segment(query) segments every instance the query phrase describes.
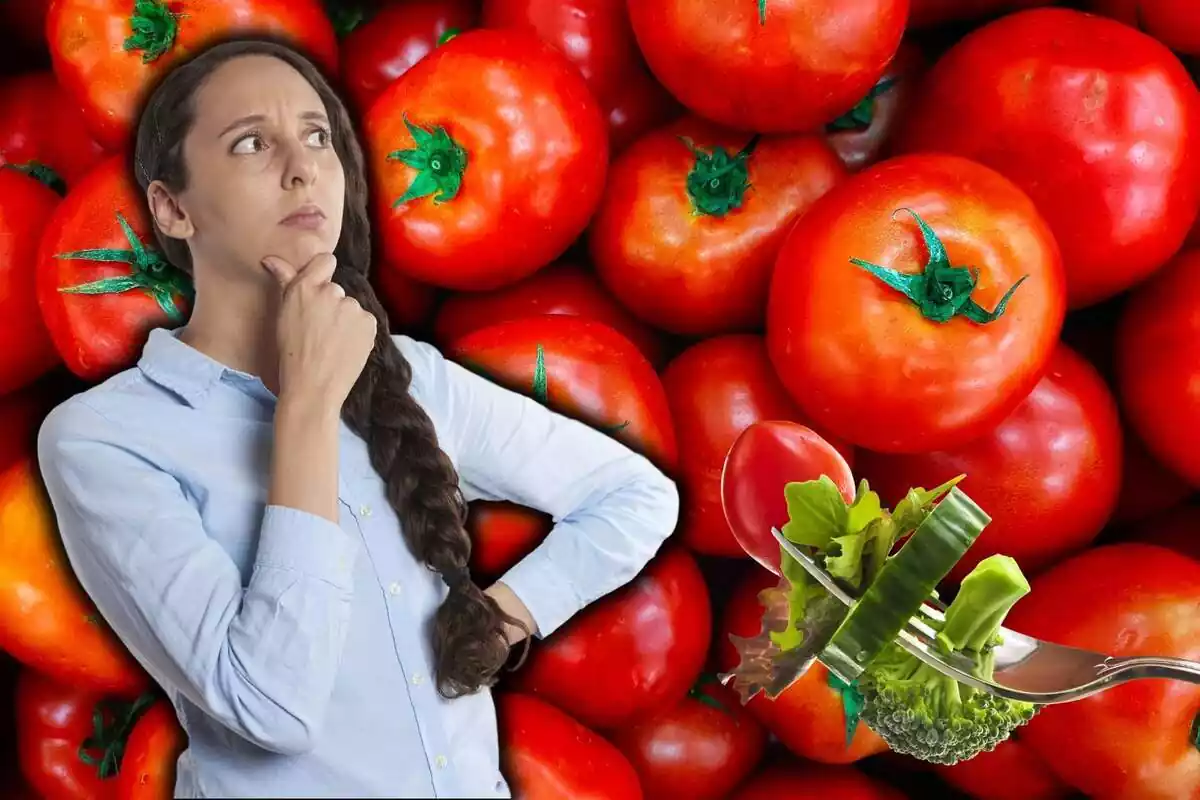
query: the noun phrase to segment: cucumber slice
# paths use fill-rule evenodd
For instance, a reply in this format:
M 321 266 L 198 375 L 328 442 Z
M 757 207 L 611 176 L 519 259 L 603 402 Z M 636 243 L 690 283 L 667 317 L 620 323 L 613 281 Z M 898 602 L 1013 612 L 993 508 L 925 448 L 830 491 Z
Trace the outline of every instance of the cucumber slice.
M 819 658 L 824 665 L 846 683 L 852 683 L 895 638 L 989 523 L 992 519 L 961 490 L 954 488 L 933 508 L 898 552 L 884 563 L 877 577 L 851 609 Z

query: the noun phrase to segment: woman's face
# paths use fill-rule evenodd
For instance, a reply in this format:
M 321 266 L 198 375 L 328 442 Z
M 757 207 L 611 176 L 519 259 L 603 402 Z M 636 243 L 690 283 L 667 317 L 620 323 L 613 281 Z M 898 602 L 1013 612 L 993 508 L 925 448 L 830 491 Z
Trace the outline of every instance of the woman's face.
M 332 252 L 340 236 L 344 204 L 345 175 L 332 143 L 329 118 L 318 94 L 299 72 L 283 61 L 264 55 L 247 55 L 225 62 L 210 75 L 194 97 L 195 122 L 182 148 L 188 175 L 188 187 L 174 199 L 174 210 L 157 208 L 152 189 L 150 202 L 161 225 L 165 214 L 178 233 L 165 232 L 189 240 L 194 263 L 236 279 L 272 280 L 260 263 L 265 256 L 279 256 L 300 267 L 319 252 Z

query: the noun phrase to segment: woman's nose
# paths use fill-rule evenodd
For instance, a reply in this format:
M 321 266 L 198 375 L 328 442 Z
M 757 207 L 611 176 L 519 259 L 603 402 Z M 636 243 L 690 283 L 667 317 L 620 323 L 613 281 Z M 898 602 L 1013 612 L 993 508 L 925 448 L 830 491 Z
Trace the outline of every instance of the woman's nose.
M 318 168 L 315 156 L 309 149 L 299 142 L 293 142 L 288 145 L 284 170 L 284 185 L 286 189 L 296 185 L 307 185 L 315 181 L 318 173 Z

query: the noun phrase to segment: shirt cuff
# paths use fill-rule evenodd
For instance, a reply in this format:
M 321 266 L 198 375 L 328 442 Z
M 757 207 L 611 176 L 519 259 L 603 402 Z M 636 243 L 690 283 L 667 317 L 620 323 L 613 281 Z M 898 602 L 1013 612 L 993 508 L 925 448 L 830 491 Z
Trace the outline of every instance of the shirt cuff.
M 319 515 L 286 506 L 268 505 L 264 513 L 255 565 L 290 570 L 327 582 L 346 591 L 352 590 L 353 566 L 359 550 L 358 543 L 337 524 Z
M 515 565 L 500 578 L 526 606 L 537 627 L 536 637 L 540 639 L 550 635 L 585 606 L 568 576 L 554 564 L 543 545 L 536 549 Z

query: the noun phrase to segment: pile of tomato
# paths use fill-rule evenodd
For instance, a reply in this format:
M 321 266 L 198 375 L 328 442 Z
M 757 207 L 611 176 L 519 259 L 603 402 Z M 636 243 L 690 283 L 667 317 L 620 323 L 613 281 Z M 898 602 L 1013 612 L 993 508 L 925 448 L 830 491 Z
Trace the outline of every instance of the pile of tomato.
M 368 163 L 376 254 L 372 277 L 395 325 L 561 412 L 585 420 L 645 454 L 678 481 L 683 503 L 678 528 L 641 575 L 549 636 L 497 689 L 504 768 L 520 798 L 829 798 L 972 797 L 987 800 L 1072 798 L 1200 800 L 1200 687 L 1150 680 L 1041 713 L 1013 739 L 965 764 L 934 768 L 892 754 L 868 728 L 846 729 L 846 696 L 819 664 L 773 701 L 759 694 L 745 706 L 715 677 L 737 664 L 730 638 L 760 632 L 759 592 L 777 581 L 736 543 L 721 508 L 721 469 L 732 442 L 756 421 L 802 422 L 830 442 L 890 505 L 912 486 L 932 487 L 953 476 L 994 519 L 953 578 L 991 552 L 1013 555 L 1033 582 L 1009 623 L 1030 634 L 1119 655 L 1200 653 L 1200 225 L 1199 11 L 1187 0 L 330 0 L 18 0 L 0 7 L 0 435 L 0 790 L 4 798 L 168 798 L 184 737 L 162 696 L 110 632 L 70 573 L 37 472 L 35 438 L 41 417 L 60 400 L 133 364 L 150 328 L 183 323 L 190 309 L 187 281 L 161 259 L 126 157 L 140 99 L 159 74 L 216 36 L 267 31 L 301 45 L 340 86 L 358 124 Z M 475 579 L 492 580 L 539 543 L 552 521 L 534 509 L 480 501 L 470 511 Z

